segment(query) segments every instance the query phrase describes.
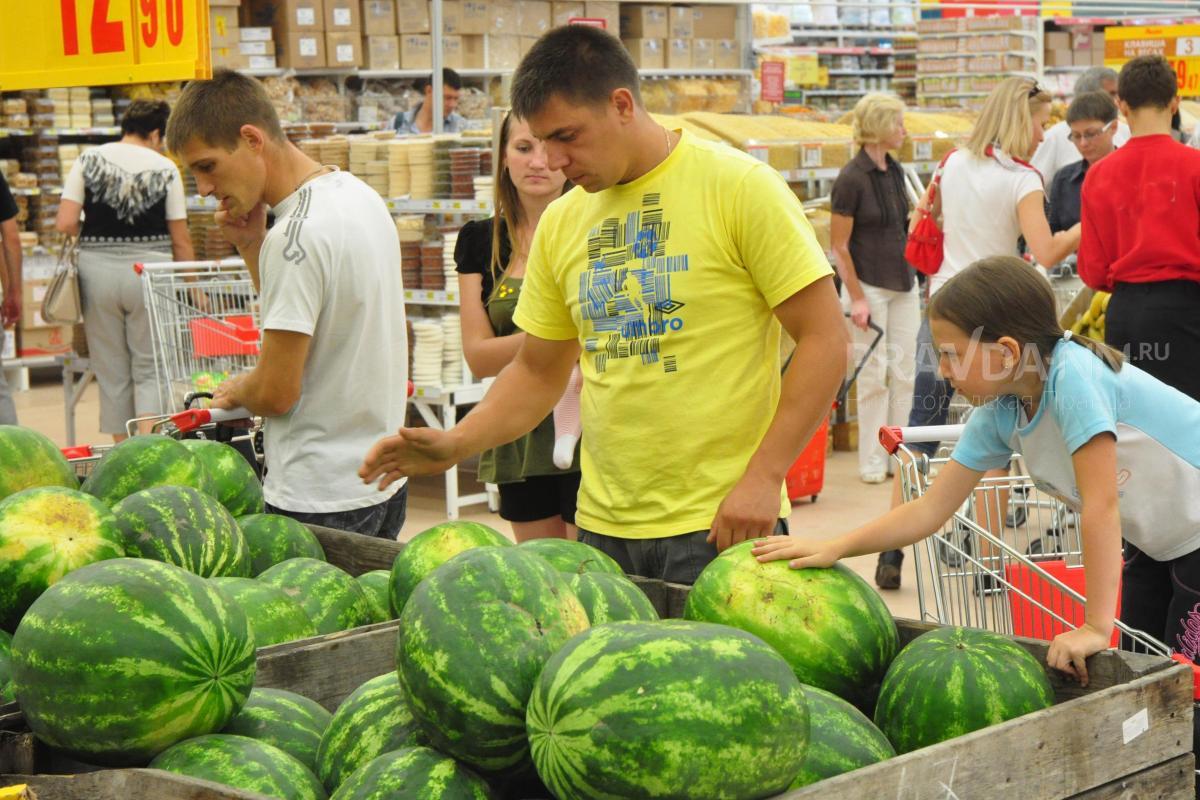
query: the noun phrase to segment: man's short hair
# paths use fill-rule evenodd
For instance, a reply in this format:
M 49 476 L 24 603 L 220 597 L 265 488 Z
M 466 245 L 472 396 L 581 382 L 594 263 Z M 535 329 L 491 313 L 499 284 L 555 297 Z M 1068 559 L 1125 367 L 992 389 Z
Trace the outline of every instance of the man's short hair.
M 519 64 L 513 79 L 511 91 L 512 111 L 520 118 L 527 119 L 536 114 L 556 95 L 575 105 L 593 105 L 606 102 L 614 90 L 621 88 L 629 90 L 636 103 L 641 104 L 638 70 L 621 41 L 610 33 L 592 26 L 568 25 L 551 30 L 538 39 Z
M 1107 125 L 1117 119 L 1118 113 L 1117 107 L 1108 93 L 1101 91 L 1095 91 L 1079 95 L 1074 98 L 1068 108 L 1066 118 L 1068 124 L 1090 120 L 1095 120 Z
M 133 134 L 142 138 L 148 138 L 155 130 L 164 134 L 171 111 L 169 105 L 164 101 L 142 100 L 134 100 L 129 106 L 121 120 L 122 134 Z
M 1116 71 L 1107 67 L 1097 66 L 1086 69 L 1075 82 L 1073 93 L 1077 95 L 1104 90 L 1104 83 L 1110 81 L 1115 82 L 1119 79 Z
M 462 77 L 454 70 L 445 66 L 442 74 L 444 87 L 448 87 L 460 91 L 463 87 Z M 432 85 L 432 77 L 421 78 L 414 82 L 414 88 L 419 92 L 424 92 L 425 88 Z
M 211 80 L 193 81 L 186 86 L 169 119 L 166 132 L 169 149 L 177 152 L 190 141 L 197 139 L 210 146 L 224 148 L 231 151 L 236 149 L 242 126 L 249 124 L 262 129 L 267 136 L 278 142 L 286 141 L 276 111 L 259 80 L 228 69 L 217 69 Z
M 1167 60 L 1162 55 L 1148 55 L 1135 58 L 1124 65 L 1120 73 L 1118 83 L 1118 95 L 1133 111 L 1147 106 L 1165 110 L 1177 95 L 1177 76 Z

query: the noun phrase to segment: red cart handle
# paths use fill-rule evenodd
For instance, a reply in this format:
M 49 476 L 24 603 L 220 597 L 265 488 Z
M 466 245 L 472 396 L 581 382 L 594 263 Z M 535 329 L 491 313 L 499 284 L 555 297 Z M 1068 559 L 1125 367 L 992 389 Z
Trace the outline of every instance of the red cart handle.
M 92 445 L 80 445 L 61 449 L 64 457 L 70 460 L 75 460 L 93 457 L 94 453 Z
M 890 426 L 881 427 L 878 434 L 880 443 L 889 454 L 894 454 L 901 444 L 910 443 L 956 441 L 960 438 L 966 425 L 942 425 L 938 426 L 904 427 Z
M 207 424 L 237 420 L 247 419 L 252 416 L 246 409 L 240 408 L 228 410 L 224 409 L 203 409 L 197 408 L 184 411 L 170 416 L 169 422 L 179 433 L 188 433 Z

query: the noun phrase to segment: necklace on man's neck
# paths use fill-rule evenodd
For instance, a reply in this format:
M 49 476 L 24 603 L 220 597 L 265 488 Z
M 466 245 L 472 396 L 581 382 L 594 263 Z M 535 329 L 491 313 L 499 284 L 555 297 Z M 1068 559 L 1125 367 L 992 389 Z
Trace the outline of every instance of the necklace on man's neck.
M 669 130 L 664 126 L 662 126 L 667 147 L 666 158 L 665 156 L 664 161 L 670 156 L 673 148 L 673 143 L 670 136 Z
M 311 172 L 298 182 L 293 192 L 297 191 L 307 182 L 327 169 L 334 171 L 338 171 L 338 167 L 334 165 L 319 165 L 317 169 Z

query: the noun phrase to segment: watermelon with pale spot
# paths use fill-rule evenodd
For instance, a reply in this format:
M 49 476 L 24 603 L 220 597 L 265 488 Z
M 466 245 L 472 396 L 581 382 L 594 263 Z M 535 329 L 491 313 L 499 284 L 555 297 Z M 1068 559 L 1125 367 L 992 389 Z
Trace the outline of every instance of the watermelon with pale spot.
M 255 688 L 241 710 L 221 732 L 227 734 L 244 736 L 275 746 L 297 759 L 315 773 L 318 749 L 322 738 L 332 719 L 332 714 L 315 701 L 295 693 L 279 689 Z
M 130 494 L 115 505 L 113 511 L 123 535 L 127 554 L 171 563 L 203 577 L 225 576 L 248 577 L 250 572 L 250 556 L 244 537 L 235 520 L 217 499 L 194 488 L 183 486 L 157 486 Z
M 183 486 L 193 488 L 215 497 L 215 487 L 211 476 L 201 460 L 178 441 L 170 437 L 156 434 L 148 434 L 130 437 L 105 453 L 81 487 L 83 491 L 93 495 L 111 507 L 135 492 L 158 486 Z
M 570 576 L 569 585 L 586 610 L 592 626 L 609 622 L 633 620 L 650 621 L 660 619 L 658 614 L 644 592 L 624 575 L 619 576 L 600 572 L 584 572 Z
M 301 604 L 279 587 L 253 579 L 238 577 L 219 577 L 210 579 L 227 597 L 245 612 L 250 622 L 256 648 L 260 648 L 317 635 L 316 627 Z
M 245 515 L 262 513 L 264 508 L 262 485 L 254 469 L 238 450 L 226 443 L 202 439 L 185 439 L 180 442 L 195 455 L 206 468 L 212 480 L 214 496 L 235 518 Z
M 314 625 L 318 634 L 327 634 L 373 623 L 372 612 L 365 592 L 355 579 L 343 570 L 329 563 L 310 558 L 292 558 L 272 567 L 258 576 L 257 580 L 280 588 L 302 606 Z
M 124 539 L 112 511 L 96 498 L 73 489 L 57 487 L 43 487 L 22 490 L 0 501 L 0 629 L 14 631 L 27 608 L 49 587 L 72 571 L 89 564 L 126 555 Z
M 414 536 L 404 547 L 394 560 L 391 573 L 390 602 L 393 616 L 399 617 L 409 597 L 420 582 L 436 568 L 458 554 L 470 549 L 487 546 L 508 547 L 514 543 L 486 524 L 464 521 L 449 521 L 430 528 Z
M 390 583 L 390 573 L 386 570 L 373 570 L 359 575 L 355 578 L 366 594 L 372 610 L 373 622 L 384 622 L 394 618 L 391 612 L 389 595 Z
M 77 489 L 79 485 L 74 470 L 60 449 L 46 436 L 30 428 L 14 425 L 0 425 L 0 500 L 25 489 L 52 486 Z
M 582 542 L 555 538 L 540 538 L 524 542 L 518 546 L 536 554 L 550 562 L 557 569 L 568 574 L 581 574 L 591 572 L 624 576 L 624 572 L 614 559 L 596 548 Z
M 811 686 L 802 686 L 809 708 L 811 734 L 803 768 L 788 788 L 799 788 L 894 757 L 896 752 L 885 735 L 865 716 L 857 709 L 837 696 Z
M 397 675 L 394 671 L 367 681 L 341 703 L 326 730 L 318 750 L 316 772 L 328 790 L 333 792 L 353 773 L 376 757 L 401 748 L 425 744 L 425 739 L 400 686 Z
M 387 753 L 378 757 L 351 775 L 332 796 L 332 800 L 469 800 L 492 800 L 495 796 L 485 781 L 479 776 L 453 759 L 427 747 L 409 747 Z
M 212 734 L 185 740 L 164 751 L 149 764 L 151 768 L 223 784 L 243 791 L 256 792 L 278 800 L 328 800 L 325 791 L 311 771 L 293 756 L 265 742 L 238 735 Z
M 271 567 L 292 558 L 311 558 L 322 561 L 327 559 L 318 539 L 306 526 L 291 517 L 275 514 L 249 514 L 238 518 L 237 522 L 247 542 L 251 560 L 251 576 L 257 576 Z

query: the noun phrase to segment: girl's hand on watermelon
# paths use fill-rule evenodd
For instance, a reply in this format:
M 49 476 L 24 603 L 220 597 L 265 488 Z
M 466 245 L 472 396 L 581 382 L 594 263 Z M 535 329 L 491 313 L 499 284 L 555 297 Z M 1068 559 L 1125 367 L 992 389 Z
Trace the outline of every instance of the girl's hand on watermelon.
M 1048 650 L 1047 659 L 1048 665 L 1077 679 L 1083 687 L 1087 687 L 1089 681 L 1086 665 L 1086 658 L 1110 647 L 1110 635 L 1105 635 L 1086 624 L 1077 629 L 1062 633 L 1055 637 Z
M 835 545 L 836 540 L 823 542 L 812 542 L 789 536 L 773 536 L 757 541 L 751 551 L 760 563 L 789 559 L 789 566 L 794 569 L 813 568 L 827 568 L 833 566 L 842 556 L 842 551 Z

